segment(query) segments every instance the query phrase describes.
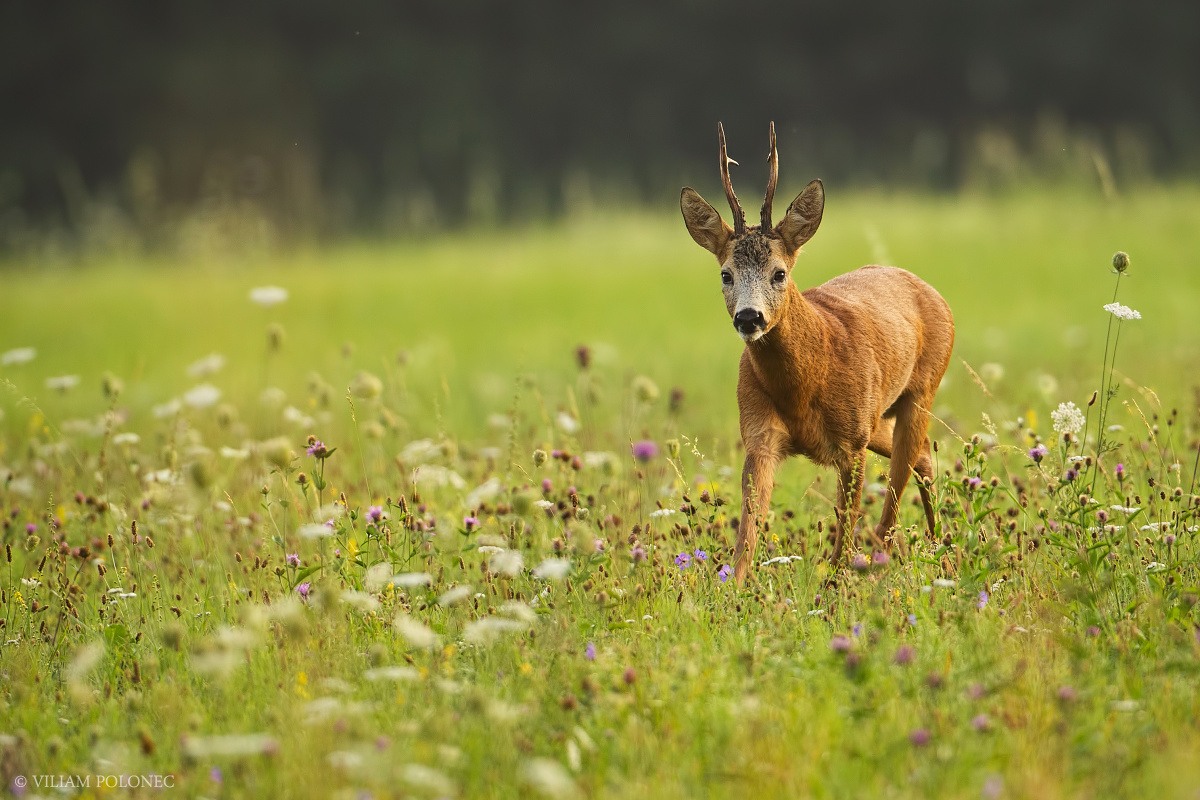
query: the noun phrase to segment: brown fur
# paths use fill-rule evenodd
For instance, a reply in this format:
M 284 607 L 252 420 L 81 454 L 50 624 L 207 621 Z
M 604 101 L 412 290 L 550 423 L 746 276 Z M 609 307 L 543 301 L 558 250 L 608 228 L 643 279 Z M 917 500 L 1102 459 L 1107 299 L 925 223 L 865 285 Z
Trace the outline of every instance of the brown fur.
M 907 270 L 868 265 L 802 292 L 789 278 L 801 245 L 814 234 L 823 213 L 824 193 L 820 181 L 814 181 L 797 197 L 775 229 L 750 228 L 738 237 L 711 207 L 690 188 L 684 188 L 680 203 L 689 232 L 735 277 L 735 287 L 725 287 L 731 317 L 742 297 L 753 297 L 766 318 L 765 333 L 747 344 L 741 359 L 737 394 L 746 458 L 743 473 L 743 507 L 735 558 L 735 577 L 742 583 L 752 562 L 759 530 L 768 511 L 777 467 L 789 455 L 804 455 L 818 464 L 836 467 L 839 476 L 833 558 L 836 565 L 859 515 L 867 449 L 891 459 L 889 488 L 875 535 L 881 546 L 889 546 L 899 498 L 914 469 L 931 537 L 936 523 L 928 487 L 933 477 L 928 428 L 932 400 L 949 363 L 955 328 L 949 307 L 937 291 Z M 789 272 L 787 283 L 759 284 L 781 269 Z

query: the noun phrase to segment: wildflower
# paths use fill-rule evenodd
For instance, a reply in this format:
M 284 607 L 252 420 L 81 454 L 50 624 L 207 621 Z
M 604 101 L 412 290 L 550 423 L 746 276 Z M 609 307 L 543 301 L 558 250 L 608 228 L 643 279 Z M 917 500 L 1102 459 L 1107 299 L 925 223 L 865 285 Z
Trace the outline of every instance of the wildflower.
M 382 521 L 385 517 L 385 516 L 382 506 L 374 505 L 368 507 L 366 518 L 371 522 L 376 524 Z
M 288 298 L 288 291 L 283 288 L 275 286 L 263 286 L 254 288 L 250 291 L 249 296 L 252 302 L 264 307 L 270 307 L 285 302 Z
M 286 555 L 286 564 L 291 567 L 298 567 L 302 564 L 299 555 L 296 553 L 290 553 Z
M 918 728 L 910 733 L 909 739 L 913 746 L 918 747 L 926 747 L 930 742 L 932 737 L 930 731 L 925 728 Z
M 311 586 L 310 582 L 303 582 L 296 587 L 296 592 L 302 599 L 306 600 L 309 598 L 311 591 Z
M 1142 318 L 1140 312 L 1122 304 L 1113 302 L 1105 305 L 1102 308 L 1112 314 L 1120 320 L 1138 320 Z
M 649 516 L 652 518 L 660 518 L 672 515 L 673 514 L 678 513 L 676 509 L 668 508 L 662 508 L 651 512 Z
M 632 453 L 635 459 L 644 463 L 649 461 L 657 456 L 659 451 L 658 447 L 655 442 L 647 440 L 642 440 L 632 444 Z
M 851 638 L 843 634 L 835 634 L 830 641 L 830 647 L 833 652 L 838 653 L 847 653 L 852 649 L 853 645 Z
M 985 589 L 979 593 L 976 607 L 981 610 L 985 608 L 989 601 L 989 594 Z
M 575 418 L 566 412 L 560 412 L 557 416 L 556 421 L 560 429 L 569 434 L 574 434 L 579 430 L 580 424 Z
M 217 353 L 211 353 L 188 366 L 186 371 L 190 378 L 198 378 L 213 374 L 221 370 L 225 364 L 225 358 L 221 355 Z
M 639 563 L 646 560 L 647 556 L 645 549 L 642 545 L 638 544 L 633 547 L 631 551 L 631 557 L 634 563 Z
M 727 581 L 732 571 L 731 567 L 727 564 L 721 567 L 718 571 L 717 574 L 721 582 L 723 583 Z
M 1067 684 L 1059 688 L 1057 694 L 1058 700 L 1064 704 L 1068 704 L 1073 702 L 1077 699 L 1078 695 L 1075 689 Z
M 707 560 L 708 554 L 702 549 L 697 548 L 693 554 L 696 560 L 702 562 Z
M 1036 463 L 1040 463 L 1042 460 L 1049 452 L 1047 448 L 1041 444 L 1039 444 L 1029 450 L 1028 453 L 1029 457 Z
M 1112 265 L 1115 272 L 1119 273 L 1123 273 L 1128 269 L 1130 261 L 1128 254 L 1123 251 L 1117 251 L 1112 258 Z
M 0 365 L 6 366 L 23 364 L 32 361 L 36 356 L 36 349 L 29 347 L 22 347 L 9 350 L 0 355 Z
M 480 521 L 477 517 L 468 515 L 463 518 L 463 525 L 467 532 L 470 532 L 480 525 Z
M 220 785 L 223 781 L 223 774 L 220 768 L 215 766 L 211 768 L 209 776 L 211 781 Z
M 37 526 L 34 522 L 30 522 L 26 524 L 25 528 L 27 535 L 34 535 L 37 531 Z
M 221 391 L 216 387 L 207 383 L 202 383 L 188 390 L 183 397 L 183 401 L 188 405 L 194 408 L 199 409 L 207 408 L 216 404 L 219 400 L 221 396 Z
M 556 581 L 564 579 L 570 573 L 571 567 L 571 563 L 569 560 L 560 558 L 547 558 L 534 568 L 532 573 L 536 578 L 549 581 Z
M 852 626 L 852 635 L 854 638 L 858 638 L 862 635 L 864 628 L 863 624 L 860 621 Z
M 553 486 L 552 481 L 548 478 L 544 478 L 541 483 L 541 486 L 543 493 L 551 493 Z
M 329 449 L 323 442 L 314 436 L 309 435 L 307 443 L 306 453 L 318 460 L 324 460 L 333 454 L 334 450 Z
M 548 459 L 548 455 L 545 450 L 539 448 L 534 450 L 532 456 L 534 465 L 539 467 L 546 463 Z
M 649 378 L 645 376 L 637 376 L 632 383 L 632 388 L 635 396 L 639 401 L 651 403 L 657 400 L 660 396 L 660 392 L 656 384 Z
M 1069 483 L 1074 481 L 1078 477 L 1078 473 L 1075 467 L 1070 467 L 1064 475 L 1064 480 Z
M 896 651 L 893 657 L 893 661 L 896 665 L 905 666 L 911 663 L 915 656 L 915 649 L 910 645 L 905 644 L 900 646 Z
M 586 646 L 584 656 L 589 661 L 594 661 L 596 658 L 596 648 L 593 642 L 589 642 Z
M 972 476 L 967 479 L 967 485 L 968 489 L 973 490 L 980 488 L 983 484 L 982 479 L 977 476 Z
M 870 562 L 866 555 L 861 553 L 856 553 L 851 560 L 851 567 L 857 571 L 865 571 L 870 566 Z
M 46 388 L 52 390 L 64 393 L 76 387 L 80 381 L 80 376 L 71 374 L 73 375 L 65 375 L 47 378 L 45 382 Z
M 887 566 L 890 562 L 890 557 L 888 553 L 884 551 L 877 551 L 872 554 L 871 562 L 873 567 L 880 568 Z
M 1083 414 L 1071 400 L 1060 404 L 1051 414 L 1054 431 L 1059 434 L 1075 434 L 1084 427 L 1085 419 Z
M 1114 474 L 1116 478 L 1120 481 L 1124 479 L 1125 475 L 1125 469 L 1123 463 L 1118 462 L 1115 466 L 1114 470 Z
M 974 730 L 981 733 L 987 733 L 991 728 L 991 721 L 987 714 L 981 712 L 972 719 L 971 724 Z
M 685 569 L 690 565 L 691 557 L 688 553 L 684 552 L 679 554 L 675 557 L 674 562 L 681 570 Z
M 911 613 L 907 615 L 907 621 L 910 626 L 915 627 L 917 624 L 917 618 L 915 614 Z

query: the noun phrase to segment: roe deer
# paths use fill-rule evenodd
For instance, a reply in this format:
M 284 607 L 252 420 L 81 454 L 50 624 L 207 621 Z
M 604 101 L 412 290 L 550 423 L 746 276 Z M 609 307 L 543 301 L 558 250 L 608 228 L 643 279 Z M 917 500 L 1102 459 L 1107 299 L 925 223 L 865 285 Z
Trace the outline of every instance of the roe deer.
M 867 449 L 890 459 L 889 487 L 875 535 L 881 546 L 889 546 L 899 498 L 914 469 L 931 537 L 936 523 L 929 489 L 933 476 L 928 430 L 932 401 L 948 365 L 955 333 L 951 310 L 938 292 L 912 273 L 895 267 L 865 266 L 802 292 L 789 278 L 801 246 L 815 234 L 824 210 L 824 184 L 815 179 L 796 197 L 777 226 L 771 226 L 771 208 L 778 177 L 778 157 L 774 126 L 771 122 L 768 182 L 759 226 L 749 226 L 731 184 L 723 125 L 718 125 L 720 175 L 733 217 L 733 228 L 690 186 L 681 191 L 681 210 L 690 236 L 718 259 L 727 310 L 746 345 L 740 361 L 737 394 L 741 433 L 746 454 L 742 480 L 743 504 L 735 556 L 735 576 L 739 584 L 744 581 L 771 498 L 776 468 L 785 457 L 798 454 L 839 471 L 832 563 L 839 564 L 845 542 L 859 516 Z

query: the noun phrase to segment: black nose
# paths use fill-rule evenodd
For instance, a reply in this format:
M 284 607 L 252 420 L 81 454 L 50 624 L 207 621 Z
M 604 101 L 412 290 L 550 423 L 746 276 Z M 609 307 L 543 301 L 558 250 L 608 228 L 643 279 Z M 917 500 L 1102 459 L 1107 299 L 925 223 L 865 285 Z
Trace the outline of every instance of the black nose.
M 733 322 L 734 326 L 740 333 L 749 334 L 761 329 L 765 328 L 765 317 L 760 311 L 753 309 L 744 309 L 739 311 L 734 315 Z

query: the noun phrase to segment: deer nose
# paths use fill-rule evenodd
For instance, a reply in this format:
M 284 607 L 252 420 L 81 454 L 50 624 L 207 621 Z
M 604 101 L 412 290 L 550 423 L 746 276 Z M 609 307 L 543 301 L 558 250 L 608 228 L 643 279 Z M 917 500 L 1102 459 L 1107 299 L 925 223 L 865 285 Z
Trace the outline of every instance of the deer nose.
M 746 334 L 751 334 L 758 330 L 765 328 L 765 317 L 759 310 L 747 308 L 737 311 L 733 318 L 734 327 L 741 333 Z

